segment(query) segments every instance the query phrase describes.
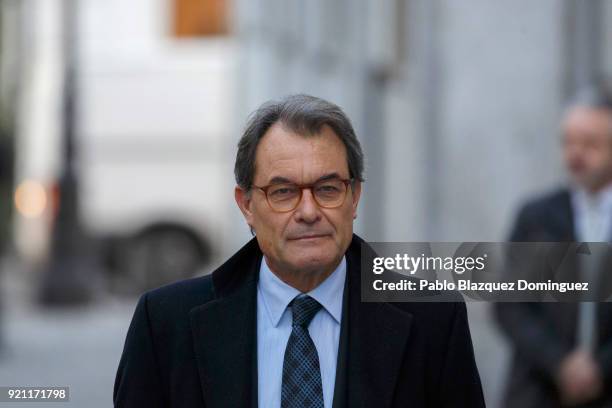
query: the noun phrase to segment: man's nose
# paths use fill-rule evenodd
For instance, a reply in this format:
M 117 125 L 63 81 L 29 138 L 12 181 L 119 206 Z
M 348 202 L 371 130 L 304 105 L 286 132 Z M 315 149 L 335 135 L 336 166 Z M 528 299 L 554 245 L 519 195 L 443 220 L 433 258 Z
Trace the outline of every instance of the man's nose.
M 320 210 L 318 205 L 313 196 L 311 189 L 306 188 L 302 190 L 302 197 L 295 211 L 294 216 L 296 217 L 296 221 L 299 221 L 307 223 L 313 223 L 319 220 L 321 216 Z

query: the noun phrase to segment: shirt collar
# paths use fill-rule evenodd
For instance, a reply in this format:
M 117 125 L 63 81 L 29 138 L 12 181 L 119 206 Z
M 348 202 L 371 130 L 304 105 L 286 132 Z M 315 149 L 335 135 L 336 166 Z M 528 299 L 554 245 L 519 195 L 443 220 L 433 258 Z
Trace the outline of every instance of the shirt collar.
M 612 183 L 611 183 L 600 191 L 595 194 L 588 193 L 585 189 L 576 186 L 573 190 L 573 199 L 578 205 L 583 206 L 594 206 L 601 209 L 612 209 Z
M 258 286 L 269 317 L 275 328 L 279 323 L 284 312 L 291 301 L 301 292 L 284 282 L 271 271 L 265 260 L 262 256 Z M 309 292 L 307 294 L 319 302 L 322 306 L 334 319 L 340 325 L 342 310 L 342 303 L 346 273 L 346 260 L 344 256 L 340 263 L 333 273 L 329 276 L 318 286 Z

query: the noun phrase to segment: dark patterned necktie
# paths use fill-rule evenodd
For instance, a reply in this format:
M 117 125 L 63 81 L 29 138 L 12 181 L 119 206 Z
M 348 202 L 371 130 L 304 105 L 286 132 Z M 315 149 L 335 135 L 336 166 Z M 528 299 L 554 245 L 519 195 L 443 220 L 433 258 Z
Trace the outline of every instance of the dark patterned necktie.
M 312 319 L 322 306 L 314 299 L 306 295 L 299 295 L 291 303 L 293 318 L 292 331 L 287 344 L 284 357 L 282 381 L 281 408 L 324 408 L 321 374 L 318 355 L 315 345 L 307 330 Z

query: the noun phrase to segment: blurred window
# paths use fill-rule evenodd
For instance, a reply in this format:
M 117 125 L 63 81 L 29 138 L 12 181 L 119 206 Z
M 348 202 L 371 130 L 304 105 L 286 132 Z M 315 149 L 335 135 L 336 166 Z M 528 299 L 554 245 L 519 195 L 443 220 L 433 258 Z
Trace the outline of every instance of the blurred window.
M 228 33 L 228 0 L 172 0 L 174 16 L 173 32 L 174 36 L 182 38 L 196 37 L 218 35 L 223 35 Z

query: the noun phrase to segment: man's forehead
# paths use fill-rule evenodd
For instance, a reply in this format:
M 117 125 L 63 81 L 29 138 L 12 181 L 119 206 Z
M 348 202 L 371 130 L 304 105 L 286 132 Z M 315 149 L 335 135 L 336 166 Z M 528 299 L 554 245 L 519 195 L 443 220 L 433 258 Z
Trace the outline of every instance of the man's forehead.
M 583 106 L 577 106 L 568 110 L 565 116 L 563 123 L 566 129 L 572 128 L 589 127 L 593 127 L 597 126 L 602 127 L 612 126 L 612 109 Z
M 279 124 L 275 124 L 268 131 L 261 140 L 256 152 L 255 177 L 259 175 L 270 179 L 276 177 L 295 177 L 302 173 L 306 173 L 310 177 L 322 177 L 330 173 L 348 174 L 348 166 L 346 156 L 346 148 L 340 139 L 330 127 L 322 128 L 319 133 L 303 135 L 288 129 Z
M 306 130 L 296 130 L 281 122 L 276 122 L 265 132 L 260 141 L 258 147 L 270 148 L 271 147 L 282 147 L 286 148 L 297 147 L 302 147 L 306 145 L 310 145 L 314 146 L 323 143 L 334 144 L 343 147 L 345 146 L 336 132 L 328 125 L 324 124 L 315 132 L 310 132 Z

